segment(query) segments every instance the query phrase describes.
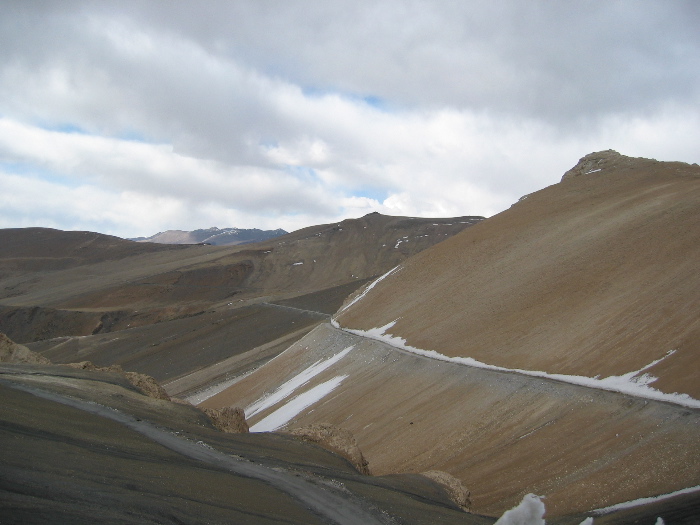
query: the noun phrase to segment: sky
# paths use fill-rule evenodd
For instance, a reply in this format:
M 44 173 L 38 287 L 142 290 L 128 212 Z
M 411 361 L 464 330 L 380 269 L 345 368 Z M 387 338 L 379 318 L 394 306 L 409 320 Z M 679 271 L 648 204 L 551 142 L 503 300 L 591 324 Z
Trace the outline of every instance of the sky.
M 170 229 L 192 230 L 211 226 L 292 230 L 371 213 L 429 217 L 497 214 L 525 195 L 559 181 L 563 173 L 589 152 L 612 149 L 626 155 L 696 163 L 700 155 L 700 2 L 673 0 L 527 0 L 391 0 L 353 1 L 255 0 L 186 2 L 73 0 L 45 1 L 4 0 L 0 6 L 0 228 L 36 226 L 100 232 L 125 237 L 147 236 Z

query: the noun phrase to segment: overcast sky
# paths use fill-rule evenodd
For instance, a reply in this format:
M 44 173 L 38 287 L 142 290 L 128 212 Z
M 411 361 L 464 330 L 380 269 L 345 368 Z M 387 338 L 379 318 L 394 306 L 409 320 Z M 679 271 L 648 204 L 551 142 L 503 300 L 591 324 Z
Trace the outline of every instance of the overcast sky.
M 0 5 L 0 228 L 35 226 L 97 231 L 125 237 L 150 235 L 163 230 L 230 226 L 295 229 L 375 212 L 396 215 L 437 217 L 496 214 L 526 194 L 557 182 L 584 154 L 610 148 L 627 155 L 700 163 L 700 1 L 611 0 L 307 1 L 43 1 L 5 0 Z

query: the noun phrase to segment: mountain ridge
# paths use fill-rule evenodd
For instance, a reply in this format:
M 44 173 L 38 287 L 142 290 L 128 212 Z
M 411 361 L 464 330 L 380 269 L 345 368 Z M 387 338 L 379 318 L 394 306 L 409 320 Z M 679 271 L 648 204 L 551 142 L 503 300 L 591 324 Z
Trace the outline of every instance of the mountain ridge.
M 198 229 L 190 231 L 180 230 L 168 230 L 157 233 L 149 237 L 140 237 L 127 239 L 136 242 L 149 242 L 167 244 L 197 244 L 230 245 L 246 244 L 264 241 L 276 237 L 290 233 L 280 228 L 273 230 L 261 230 L 257 228 L 246 229 L 233 227 L 231 228 L 224 228 L 212 227 L 205 229 Z

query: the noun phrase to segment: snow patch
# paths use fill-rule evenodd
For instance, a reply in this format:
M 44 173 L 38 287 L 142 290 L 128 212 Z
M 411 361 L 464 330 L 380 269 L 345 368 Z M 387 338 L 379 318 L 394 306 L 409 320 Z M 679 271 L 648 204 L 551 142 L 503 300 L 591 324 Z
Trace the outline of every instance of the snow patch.
M 532 494 L 526 494 L 519 505 L 505 512 L 494 525 L 545 525 L 544 519 L 542 518 L 545 512 L 545 506 L 542 502 L 539 496 Z
M 346 375 L 341 375 L 324 382 L 297 396 L 261 420 L 250 428 L 250 432 L 268 432 L 276 430 L 280 428 L 305 409 L 322 399 L 340 385 L 348 376 Z
M 404 338 L 394 336 L 386 333 L 399 319 L 380 327 L 364 331 L 340 327 L 336 322 L 334 326 L 347 332 L 377 340 L 406 351 L 434 359 L 487 369 L 550 379 L 595 389 L 607 390 L 637 397 L 667 402 L 691 408 L 700 408 L 700 401 L 684 393 L 666 393 L 647 386 L 658 378 L 643 372 L 675 353 L 675 350 L 670 350 L 662 357 L 636 371 L 631 372 L 618 376 L 611 376 L 604 378 L 548 373 L 543 371 L 516 369 L 487 364 L 469 357 L 449 357 L 432 350 L 424 350 L 407 345 Z
M 250 418 L 260 412 L 275 405 L 288 397 L 297 389 L 303 386 L 316 376 L 340 360 L 352 350 L 355 346 L 349 346 L 337 354 L 325 360 L 320 360 L 305 369 L 301 372 L 278 387 L 274 392 L 265 395 L 250 405 L 245 410 L 246 418 Z
M 400 265 L 396 266 L 378 278 L 370 284 L 356 297 L 347 305 L 338 312 L 339 314 L 346 310 L 354 304 L 363 298 L 374 286 L 387 277 L 400 269 Z M 335 327 L 339 328 L 336 323 Z
M 401 237 L 403 238 L 398 239 L 394 248 L 398 248 L 400 244 L 404 242 L 408 242 L 408 236 Z
M 244 374 L 215 384 L 205 389 L 188 396 L 184 399 L 194 405 L 198 405 L 201 403 L 223 391 L 231 386 L 254 372 L 256 370 L 251 370 Z
M 651 497 L 641 498 L 634 500 L 591 511 L 592 514 L 597 515 L 602 515 L 621 510 L 648 504 L 660 501 L 681 495 L 688 494 L 700 491 L 700 485 L 665 494 Z

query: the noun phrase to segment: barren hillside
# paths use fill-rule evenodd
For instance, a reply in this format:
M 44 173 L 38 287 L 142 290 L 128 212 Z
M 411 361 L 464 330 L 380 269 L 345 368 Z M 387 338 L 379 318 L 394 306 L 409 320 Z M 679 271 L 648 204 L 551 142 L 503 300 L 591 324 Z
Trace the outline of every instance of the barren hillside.
M 343 327 L 367 330 L 395 322 L 386 332 L 405 339 L 407 345 L 455 357 L 469 357 L 491 365 L 561 374 L 606 377 L 636 371 L 659 359 L 659 363 L 644 371 L 659 377 L 653 386 L 667 393 L 680 392 L 700 399 L 700 383 L 697 377 L 700 340 L 700 166 L 629 158 L 610 151 L 586 156 L 560 183 L 530 195 L 506 211 L 405 263 L 362 299 L 336 316 Z

